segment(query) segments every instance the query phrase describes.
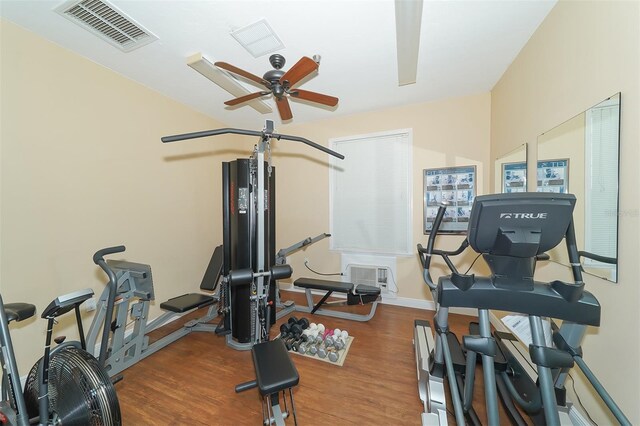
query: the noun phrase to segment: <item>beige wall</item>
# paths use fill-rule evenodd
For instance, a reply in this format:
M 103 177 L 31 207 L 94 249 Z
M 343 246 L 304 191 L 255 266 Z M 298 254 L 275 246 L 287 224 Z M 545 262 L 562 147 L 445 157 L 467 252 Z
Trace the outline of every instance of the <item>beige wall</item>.
M 516 147 L 523 140 L 530 142 L 530 176 L 535 176 L 536 137 L 619 91 L 622 92 L 619 248 L 619 285 L 586 276 L 586 288 L 597 296 L 602 305 L 602 327 L 591 332 L 584 341 L 585 358 L 606 387 L 626 412 L 634 425 L 640 423 L 638 396 L 640 392 L 640 351 L 638 339 L 640 289 L 638 285 L 640 241 L 638 186 L 640 182 L 638 170 L 640 134 L 638 124 L 640 113 L 640 95 L 638 58 L 640 50 L 640 2 L 604 2 L 560 1 L 545 20 L 492 91 L 491 138 L 491 152 L 497 154 Z M 599 408 L 598 404 L 578 379 L 578 391 L 596 421 L 600 424 L 614 424 Z M 540 270 L 542 279 L 567 275 L 567 269 L 551 265 Z
M 490 95 L 486 93 L 467 97 L 414 105 L 332 119 L 310 124 L 290 125 L 277 128 L 280 133 L 300 135 L 328 147 L 328 139 L 408 128 L 413 128 L 413 238 L 414 244 L 427 242 L 422 230 L 423 211 L 422 180 L 423 169 L 461 165 L 477 165 L 479 193 L 487 192 L 489 174 L 489 135 Z M 328 156 L 302 145 L 284 141 L 275 142 L 274 164 L 278 167 L 277 178 L 278 205 L 277 226 L 277 247 L 285 247 L 306 237 L 329 231 L 329 179 Z M 325 240 L 291 256 L 290 261 L 294 269 L 294 278 L 311 274 L 304 266 L 304 257 L 308 258 L 312 267 L 317 270 L 335 272 L 340 270 L 340 253 L 329 251 L 329 239 Z M 431 299 L 422 278 L 420 266 L 416 255 L 397 258 L 399 297 Z M 444 236 L 439 243 L 452 248 L 460 243 L 462 236 Z M 474 258 L 470 256 L 460 261 L 470 263 Z
M 197 290 L 213 246 L 221 241 L 220 184 L 220 157 L 214 150 L 226 145 L 221 138 L 216 145 L 201 140 L 163 145 L 159 139 L 163 135 L 221 127 L 218 123 L 134 82 L 47 41 L 6 21 L 1 21 L 2 92 L 1 139 L 1 272 L 0 281 L 4 301 L 26 301 L 36 305 L 39 312 L 57 295 L 87 287 L 102 291 L 105 278 L 91 260 L 93 252 L 105 246 L 126 244 L 126 259 L 150 264 L 153 268 L 157 300 L 151 315 L 157 316 L 159 303 L 171 297 Z M 41 354 L 44 341 L 45 320 L 34 319 L 11 326 L 22 375 Z M 70 327 L 61 327 L 58 334 L 76 335 Z M 72 315 L 61 324 L 70 326 Z

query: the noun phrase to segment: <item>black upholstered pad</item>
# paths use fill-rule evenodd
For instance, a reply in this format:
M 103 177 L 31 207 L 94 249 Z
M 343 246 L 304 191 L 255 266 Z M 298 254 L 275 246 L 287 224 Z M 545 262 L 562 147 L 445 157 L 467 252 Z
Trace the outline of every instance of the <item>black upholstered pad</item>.
M 273 340 L 257 344 L 252 347 L 252 354 L 258 387 L 262 395 L 268 395 L 297 385 L 299 381 L 299 376 L 297 370 L 292 362 L 285 346 L 281 339 Z
M 185 294 L 168 300 L 160 305 L 161 309 L 167 310 L 173 312 L 182 313 L 197 308 L 207 306 L 213 304 L 216 300 L 214 297 L 197 293 L 193 293 L 189 294 Z
M 363 285 L 356 285 L 354 291 L 356 295 L 379 295 L 381 291 L 380 292 L 380 288 L 371 286 Z
M 306 288 L 328 291 L 332 291 L 336 292 L 347 293 L 353 289 L 354 285 L 353 283 L 349 283 L 326 280 L 317 279 L 309 278 L 299 278 L 294 281 L 294 285 L 299 287 Z
M 35 305 L 24 303 L 9 303 L 4 305 L 7 318 L 9 323 L 14 320 L 18 321 L 18 322 L 31 317 L 35 314 L 36 310 Z

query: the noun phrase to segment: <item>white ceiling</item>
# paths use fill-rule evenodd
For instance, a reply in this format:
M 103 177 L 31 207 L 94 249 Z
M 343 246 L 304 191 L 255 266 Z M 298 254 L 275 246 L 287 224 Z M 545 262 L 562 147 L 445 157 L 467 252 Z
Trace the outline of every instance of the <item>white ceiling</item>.
M 267 55 L 255 59 L 231 37 L 231 31 L 265 17 L 286 47 L 278 52 L 287 58 L 285 71 L 302 56 L 322 55 L 319 73 L 300 87 L 338 97 L 340 101 L 336 110 L 313 107 L 302 102 L 291 102 L 294 124 L 411 103 L 423 102 L 490 91 L 554 5 L 555 1 L 484 0 L 468 1 L 424 1 L 417 83 L 398 87 L 394 0 L 278 0 L 134 1 L 114 0 L 110 2 L 157 36 L 159 40 L 128 53 L 124 53 L 53 11 L 62 1 L 16 1 L 0 0 L 0 16 L 121 74 L 187 105 L 233 127 L 260 128 L 265 118 L 280 122 L 274 100 L 265 98 L 274 112 L 263 115 L 248 106 L 230 109 L 222 103 L 234 97 L 187 66 L 186 58 L 199 51 L 211 61 L 225 61 L 259 76 L 271 68 Z M 258 91 L 255 87 L 244 83 L 250 92 Z

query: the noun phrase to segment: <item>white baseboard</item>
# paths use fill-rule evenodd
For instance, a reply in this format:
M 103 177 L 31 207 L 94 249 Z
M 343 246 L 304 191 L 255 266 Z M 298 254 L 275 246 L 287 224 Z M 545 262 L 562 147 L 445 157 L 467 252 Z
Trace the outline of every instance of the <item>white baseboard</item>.
M 408 298 L 404 297 L 386 298 L 383 295 L 382 302 L 384 304 L 412 308 L 428 310 L 435 311 L 435 303 L 431 300 Z

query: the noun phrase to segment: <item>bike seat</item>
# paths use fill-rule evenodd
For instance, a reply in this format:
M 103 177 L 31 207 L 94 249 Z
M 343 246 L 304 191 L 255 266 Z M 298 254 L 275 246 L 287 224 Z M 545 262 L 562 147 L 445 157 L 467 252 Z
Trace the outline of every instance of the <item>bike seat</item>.
M 29 318 L 35 315 L 36 309 L 35 305 L 26 303 L 9 303 L 4 305 L 5 310 L 7 317 L 9 323 L 14 320 L 18 322 Z

